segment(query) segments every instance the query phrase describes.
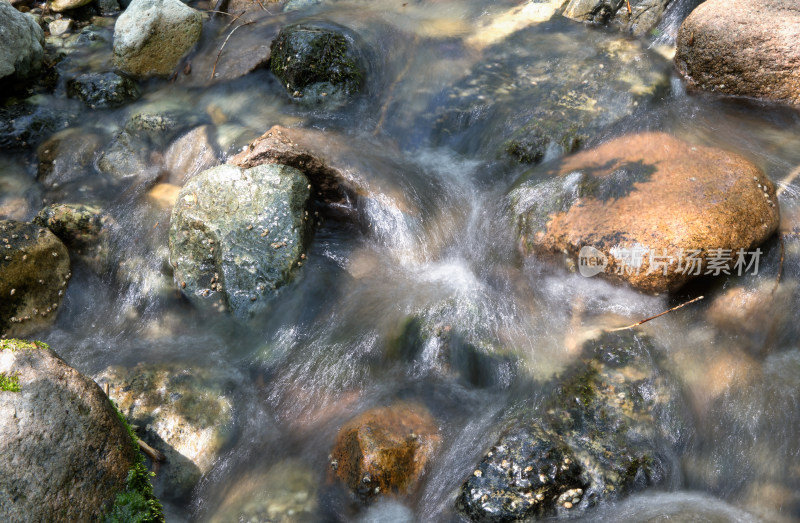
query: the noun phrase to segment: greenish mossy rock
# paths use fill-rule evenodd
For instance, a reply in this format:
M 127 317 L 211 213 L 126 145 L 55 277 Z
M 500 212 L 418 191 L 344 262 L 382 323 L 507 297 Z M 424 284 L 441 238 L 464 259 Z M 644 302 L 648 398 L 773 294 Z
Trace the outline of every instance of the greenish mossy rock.
M 644 48 L 638 41 L 600 31 L 590 32 L 562 18 L 518 31 L 503 41 L 486 49 L 483 58 L 465 78 L 442 94 L 431 109 L 437 120 L 434 127 L 434 142 L 451 146 L 466 153 L 495 152 L 503 156 L 508 155 L 524 163 L 537 163 L 547 156 L 573 151 L 605 127 L 633 113 L 637 108 L 668 89 L 671 64 L 664 58 Z
M 132 368 L 114 367 L 108 369 L 95 378 L 97 383 L 109 383 L 109 394 L 128 421 L 142 428 L 142 439 L 165 455 L 167 460 L 161 467 L 155 486 L 159 496 L 179 498 L 190 495 L 202 474 L 207 473 L 234 436 L 233 414 L 234 408 L 233 390 L 244 378 L 235 371 L 219 367 L 211 368 L 190 366 L 178 363 L 140 364 Z
M 616 499 L 638 489 L 663 481 L 670 473 L 671 454 L 683 419 L 677 415 L 679 392 L 656 366 L 657 357 L 648 338 L 625 331 L 620 333 L 608 333 L 585 343 L 580 360 L 571 366 L 550 384 L 552 391 L 540 411 L 531 412 L 520 406 L 510 416 L 509 427 L 484 457 L 462 486 L 456 506 L 473 521 L 515 521 L 532 517 L 566 516 L 573 512 L 581 512 L 601 501 Z
M 86 263 L 99 273 L 108 266 L 108 262 L 110 255 L 110 240 L 111 230 L 114 225 L 114 220 L 97 206 L 84 204 L 78 204 L 61 203 L 51 205 L 43 209 L 32 222 L 42 227 L 46 227 L 58 237 L 68 248 L 71 254 Z
M 196 304 L 217 304 L 242 319 L 263 308 L 279 289 L 292 280 L 305 252 L 310 228 L 307 211 L 310 195 L 308 180 L 300 171 L 290 167 L 272 164 L 243 169 L 229 165 L 216 167 L 199 174 L 188 182 L 181 191 L 172 213 L 169 240 L 175 282 L 188 298 Z
M 149 476 L 135 440 L 113 406 L 97 384 L 69 366 L 45 344 L 11 339 L 0 341 L 0 375 L 15 376 L 17 391 L 0 391 L 0 519 L 11 523 L 33 521 L 100 521 L 109 513 L 120 514 L 116 506 L 125 505 L 125 517 L 106 518 L 111 521 L 163 521 L 158 503 L 149 490 Z M 134 498 L 143 499 L 145 504 L 133 503 Z
M 5 107 L 0 107 L 0 150 L 5 149 L 12 150 L 27 149 L 35 146 L 45 138 L 66 127 L 75 119 L 76 114 L 70 110 L 59 110 L 52 107 L 37 104 L 35 97 L 24 102 Z
M 414 363 L 419 370 L 455 376 L 468 384 L 478 387 L 507 387 L 514 378 L 517 368 L 517 359 L 510 350 L 503 348 L 497 338 L 487 326 L 487 319 L 481 315 L 478 304 L 453 297 L 407 318 L 400 327 L 398 335 L 390 341 L 387 351 L 387 357 Z
M 55 318 L 70 276 L 70 266 L 69 253 L 63 243 L 49 230 L 30 223 L 11 221 L 0 221 L 0 336 L 22 336 L 50 324 Z
M 123 131 L 116 135 L 100 155 L 97 161 L 97 167 L 100 172 L 107 174 L 111 182 L 120 182 L 143 178 L 153 173 L 148 162 L 146 142 L 138 137 L 133 135 L 127 131 Z
M 67 81 L 67 92 L 68 96 L 82 100 L 89 108 L 112 108 L 121 106 L 139 98 L 140 93 L 135 82 L 129 78 L 110 72 L 104 73 L 87 73 Z
M 331 104 L 341 103 L 360 91 L 364 83 L 366 73 L 365 62 L 357 45 L 355 37 L 347 28 L 333 24 L 301 24 L 289 26 L 283 29 L 272 43 L 270 67 L 293 99 L 309 104 L 324 102 Z

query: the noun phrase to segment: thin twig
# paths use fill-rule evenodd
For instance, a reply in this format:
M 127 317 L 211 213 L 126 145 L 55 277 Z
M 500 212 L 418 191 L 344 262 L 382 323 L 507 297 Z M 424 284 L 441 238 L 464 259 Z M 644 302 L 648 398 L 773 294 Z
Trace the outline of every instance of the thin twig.
M 145 442 L 142 440 L 137 438 L 138 444 L 143 453 L 149 457 L 153 462 L 158 463 L 165 462 L 166 458 L 164 454 L 158 450 L 151 447 Z
M 232 29 L 228 35 L 220 48 L 215 60 L 211 75 L 209 80 L 214 80 L 216 68 L 221 54 L 225 46 L 234 32 L 241 27 L 255 23 L 252 21 L 241 24 Z
M 704 299 L 704 296 L 700 296 L 698 297 L 655 315 L 647 318 L 636 323 L 627 326 L 611 329 L 606 329 L 605 332 L 614 332 L 624 330 L 631 329 L 638 326 L 657 318 L 679 309 L 703 299 Z
M 393 94 L 396 87 L 402 80 L 409 71 L 415 56 L 415 52 L 419 41 L 419 35 L 415 35 L 414 40 L 411 45 L 409 53 L 409 56 L 403 69 L 389 87 L 385 102 L 381 110 L 379 120 L 373 132 L 373 136 L 377 136 L 383 125 L 388 112 L 389 106 L 393 100 Z
M 774 287 L 771 293 L 773 297 L 778 288 L 781 280 L 784 266 L 785 250 L 785 244 L 783 234 L 779 234 L 780 248 L 780 257 L 778 270 Z
M 796 178 L 800 177 L 800 164 L 788 175 L 784 178 L 779 181 L 779 186 L 776 192 L 776 196 L 780 196 L 786 189 Z

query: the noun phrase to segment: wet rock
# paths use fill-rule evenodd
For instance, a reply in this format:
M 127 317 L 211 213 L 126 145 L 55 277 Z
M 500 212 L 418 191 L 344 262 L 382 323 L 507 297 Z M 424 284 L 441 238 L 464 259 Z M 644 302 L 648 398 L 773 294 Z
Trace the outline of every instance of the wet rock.
M 172 139 L 182 130 L 198 125 L 204 120 L 203 116 L 195 111 L 187 111 L 186 108 L 191 106 L 182 105 L 180 100 L 162 103 L 156 102 L 141 106 L 133 110 L 125 124 L 125 131 L 141 139 L 148 140 L 155 144 L 167 146 Z
M 71 254 L 86 263 L 99 273 L 103 273 L 108 266 L 110 255 L 111 230 L 114 225 L 114 220 L 97 206 L 82 204 L 59 203 L 48 206 L 41 211 L 33 221 L 37 225 L 48 228 L 52 232 L 69 248 Z
M 618 27 L 624 31 L 639 35 L 645 34 L 657 26 L 670 0 L 630 0 L 629 4 L 632 11 L 627 10 L 627 4 L 625 0 L 571 0 L 564 8 L 563 15 L 574 20 L 590 22 L 601 24 L 607 24 Z
M 9 221 L 0 221 L 0 298 L 0 334 L 7 336 L 22 336 L 51 323 L 55 318 L 70 276 L 70 265 L 68 251 L 62 242 L 48 230 L 29 223 Z
M 53 11 L 57 12 L 61 12 L 78 8 L 90 4 L 93 0 L 49 0 L 49 8 Z
M 52 36 L 61 36 L 71 32 L 73 25 L 73 21 L 70 19 L 59 19 L 51 22 L 48 26 L 49 31 Z
M 119 4 L 117 0 L 93 0 L 98 9 L 101 15 L 105 17 L 109 16 L 113 16 L 119 13 L 121 9 Z
M 535 252 L 567 257 L 567 263 L 584 263 L 580 269 L 586 277 L 599 273 L 608 279 L 626 282 L 640 290 L 656 293 L 675 290 L 693 277 L 709 274 L 745 273 L 757 255 L 750 254 L 776 230 L 780 220 L 774 185 L 757 167 L 739 155 L 718 149 L 690 144 L 663 133 L 645 133 L 620 137 L 595 148 L 546 165 L 525 175 L 510 195 L 521 248 L 526 255 Z
M 126 131 L 121 131 L 108 145 L 98 158 L 97 165 L 98 170 L 109 175 L 112 180 L 117 182 L 146 177 L 154 175 L 146 156 L 147 147 L 144 142 Z
M 101 146 L 101 137 L 89 130 L 81 128 L 69 128 L 53 135 L 40 145 L 36 151 L 39 159 L 38 176 L 39 181 L 47 187 L 56 187 L 78 179 L 92 172 L 92 167 L 97 153 Z
M 29 79 L 33 77 L 38 73 L 42 66 L 44 55 L 44 32 L 31 16 L 20 12 L 10 4 L 5 2 L 0 2 L 0 33 L 2 37 L 0 44 L 0 78 L 3 82 L 3 88 L 11 83 Z
M 320 103 L 334 104 L 343 102 L 360 91 L 366 75 L 366 69 L 354 36 L 347 28 L 333 24 L 303 24 L 289 26 L 282 29 L 272 44 L 271 51 L 270 67 L 292 98 L 309 104 Z
M 777 284 L 772 281 L 766 281 L 753 288 L 741 286 L 731 288 L 715 298 L 706 313 L 709 323 L 726 332 L 731 332 L 743 335 L 760 337 L 767 333 L 774 334 L 783 330 L 791 319 L 789 312 L 793 309 L 792 299 L 797 287 L 797 283 L 790 281 Z
M 485 49 L 482 59 L 465 78 L 436 98 L 430 112 L 435 119 L 433 137 L 435 143 L 446 144 L 461 152 L 473 154 L 485 153 L 507 155 L 526 163 L 537 163 L 546 157 L 573 151 L 605 127 L 629 115 L 667 89 L 671 66 L 668 61 L 646 49 L 637 41 L 605 32 L 588 32 L 565 19 L 554 20 L 518 31 L 499 43 Z
M 168 182 L 181 186 L 187 181 L 199 173 L 220 164 L 214 143 L 213 129 L 209 124 L 194 129 L 176 140 L 165 153 L 165 168 L 168 173 Z
M 198 41 L 202 27 L 202 18 L 199 12 L 187 6 L 178 0 L 134 0 L 117 20 L 114 32 L 114 62 L 121 70 L 138 77 L 155 75 L 166 76 L 172 73 L 180 60 Z
M 479 305 L 465 300 L 450 299 L 411 316 L 403 324 L 396 338 L 389 343 L 388 353 L 390 357 L 412 362 L 423 371 L 454 375 L 465 382 L 478 387 L 508 387 L 516 373 L 517 361 L 512 352 L 503 348 L 496 336 L 487 326 L 487 319 L 482 317 Z
M 322 4 L 324 0 L 289 0 L 283 7 L 283 12 L 288 12 L 307 9 Z
M 59 130 L 66 128 L 77 115 L 70 109 L 64 109 L 60 110 L 49 106 L 40 106 L 33 100 L 22 103 L 0 108 L 0 149 L 12 150 L 29 148 L 38 144 L 41 140 Z
M 235 482 L 228 487 L 226 494 L 215 513 L 210 518 L 211 523 L 225 523 L 231 521 L 254 523 L 265 521 L 280 523 L 310 522 L 315 520 L 317 508 L 317 493 L 319 481 L 315 473 L 299 460 L 290 459 L 279 462 L 263 472 L 251 472 L 236 478 Z
M 567 368 L 552 384 L 552 391 L 539 412 L 516 412 L 507 428 L 462 485 L 457 502 L 458 509 L 474 521 L 514 521 L 535 517 L 566 516 L 571 512 L 581 512 L 601 501 L 616 499 L 633 491 L 664 480 L 669 475 L 670 448 L 679 442 L 674 441 L 676 426 L 662 426 L 663 420 L 672 420 L 679 394 L 658 368 L 649 339 L 627 332 L 607 333 L 585 344 L 580 361 Z
M 234 402 L 232 390 L 244 378 L 236 372 L 222 368 L 195 367 L 178 363 L 148 364 L 141 363 L 131 368 L 111 367 L 95 377 L 96 382 L 109 384 L 109 395 L 116 403 L 120 411 L 132 424 L 145 429 L 141 436 L 149 445 L 165 454 L 166 460 L 153 484 L 158 496 L 181 497 L 188 495 L 204 473 L 208 472 L 234 434 L 233 419 Z
M 15 392 L 0 392 L 0 516 L 5 521 L 98 521 L 114 502 L 117 493 L 125 489 L 127 476 L 134 462 L 136 454 L 130 435 L 105 395 L 96 384 L 69 366 L 44 344 L 23 342 L 19 340 L 0 340 L 0 372 L 7 376 L 14 376 L 19 390 Z
M 67 92 L 68 96 L 82 100 L 88 106 L 92 108 L 109 108 L 118 107 L 139 98 L 140 93 L 135 82 L 129 78 L 110 72 L 104 73 L 87 73 L 67 81 Z
M 280 288 L 291 281 L 305 251 L 310 227 L 307 208 L 309 201 L 308 181 L 302 173 L 291 167 L 279 165 L 264 165 L 245 170 L 231 165 L 223 165 L 198 174 L 184 186 L 172 214 L 170 229 L 170 258 L 175 269 L 175 281 L 193 303 L 222 304 L 237 317 L 244 318 L 264 307 Z
M 423 406 L 407 403 L 400 403 L 389 406 L 374 408 L 363 413 L 345 424 L 338 433 L 332 454 L 331 471 L 362 499 L 368 500 L 380 495 L 406 495 L 413 491 L 440 442 L 438 428 L 435 421 Z
M 757 4 L 744 0 L 710 0 L 701 4 L 683 21 L 678 36 L 675 63 L 679 72 L 684 75 L 690 87 L 727 94 L 764 98 L 800 105 L 800 51 L 796 44 L 800 36 L 800 24 L 796 21 L 800 13 L 800 8 L 794 0 L 766 0 Z

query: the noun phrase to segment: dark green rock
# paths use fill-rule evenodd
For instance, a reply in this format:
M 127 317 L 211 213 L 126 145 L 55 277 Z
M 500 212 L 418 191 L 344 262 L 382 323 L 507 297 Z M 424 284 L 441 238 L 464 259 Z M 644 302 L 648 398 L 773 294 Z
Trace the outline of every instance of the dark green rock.
M 68 251 L 62 242 L 48 230 L 33 224 L 13 221 L 0 221 L 0 334 L 10 336 L 23 336 L 52 322 L 55 318 L 71 273 Z
M 547 155 L 561 154 L 575 150 L 605 127 L 633 113 L 639 107 L 667 89 L 671 67 L 668 60 L 644 48 L 638 41 L 600 31 L 590 31 L 565 19 L 560 19 L 516 32 L 503 41 L 485 50 L 483 60 L 460 82 L 443 93 L 431 109 L 436 119 L 433 136 L 436 143 L 449 145 L 464 153 L 495 153 L 511 156 L 524 163 L 537 163 Z
M 648 338 L 625 331 L 619 333 L 607 333 L 585 344 L 580 360 L 568 368 L 549 385 L 552 390 L 539 411 L 514 411 L 507 428 L 462 486 L 457 503 L 459 510 L 475 521 L 512 521 L 533 517 L 565 516 L 572 512 L 581 512 L 601 501 L 616 499 L 638 489 L 663 481 L 669 475 L 670 449 L 678 443 L 680 418 L 677 414 L 679 393 L 658 368 L 655 353 Z
M 307 210 L 310 194 L 307 178 L 299 171 L 290 167 L 272 164 L 246 169 L 225 165 L 205 171 L 190 180 L 181 191 L 172 214 L 170 230 L 170 256 L 174 269 L 175 281 L 189 299 L 198 304 L 221 304 L 239 318 L 246 318 L 252 313 L 263 308 L 279 289 L 291 281 L 306 249 L 309 225 Z
M 135 82 L 129 78 L 110 72 L 104 73 L 87 73 L 67 81 L 67 92 L 68 96 L 82 100 L 86 105 L 92 108 L 109 108 L 118 107 L 139 98 L 140 93 Z
M 72 254 L 87 263 L 99 273 L 107 267 L 110 254 L 110 236 L 113 219 L 96 206 L 81 204 L 68 204 L 62 203 L 48 206 L 41 211 L 33 221 L 37 225 L 48 228 L 52 232 L 67 246 Z
M 366 75 L 365 61 L 361 56 L 354 35 L 346 28 L 333 24 L 301 24 L 285 27 L 273 42 L 271 48 L 270 68 L 293 98 L 304 103 L 334 103 L 345 100 L 360 91 Z
M 31 148 L 48 136 L 61 129 L 65 128 L 75 119 L 76 115 L 70 108 L 59 108 L 31 103 L 27 101 L 6 107 L 0 107 L 0 150 L 6 149 L 11 150 Z

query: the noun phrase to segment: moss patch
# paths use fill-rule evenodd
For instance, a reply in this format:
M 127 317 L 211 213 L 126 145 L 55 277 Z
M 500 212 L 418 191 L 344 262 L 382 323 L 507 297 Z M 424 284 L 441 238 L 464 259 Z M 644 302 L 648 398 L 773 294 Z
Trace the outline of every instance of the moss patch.
M 49 345 L 43 342 L 35 341 L 30 342 L 25 340 L 17 339 L 4 339 L 0 341 L 0 351 L 8 350 L 12 352 L 23 350 L 34 350 L 49 349 Z
M 154 495 L 150 477 L 154 475 L 147 469 L 143 455 L 138 449 L 138 438 L 124 417 L 119 411 L 113 401 L 109 400 L 117 415 L 127 430 L 131 438 L 132 444 L 136 450 L 135 461 L 128 474 L 126 490 L 118 493 L 113 506 L 104 519 L 104 523 L 164 523 L 165 521 L 161 504 Z
M 0 371 L 0 391 L 16 392 L 20 392 L 19 378 L 17 374 L 7 374 Z

